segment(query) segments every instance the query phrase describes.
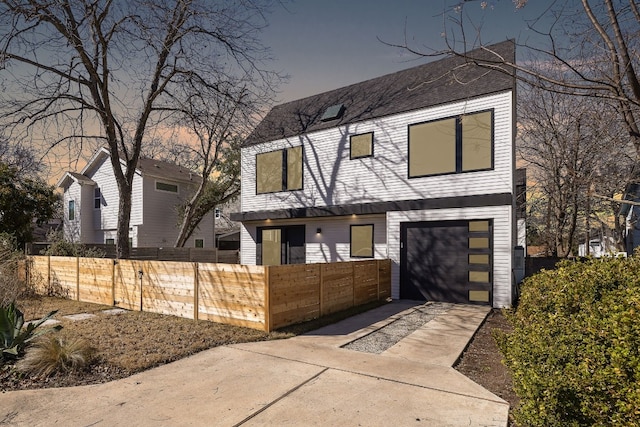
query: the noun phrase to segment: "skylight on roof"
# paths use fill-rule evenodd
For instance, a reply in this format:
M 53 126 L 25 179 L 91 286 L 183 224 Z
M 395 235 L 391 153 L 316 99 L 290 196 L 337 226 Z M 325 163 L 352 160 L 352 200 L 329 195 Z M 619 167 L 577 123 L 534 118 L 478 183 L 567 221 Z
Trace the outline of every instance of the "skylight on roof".
M 340 104 L 336 104 L 331 106 L 327 108 L 321 118 L 321 121 L 327 121 L 337 119 L 341 117 L 344 111 L 344 106 L 341 102 Z

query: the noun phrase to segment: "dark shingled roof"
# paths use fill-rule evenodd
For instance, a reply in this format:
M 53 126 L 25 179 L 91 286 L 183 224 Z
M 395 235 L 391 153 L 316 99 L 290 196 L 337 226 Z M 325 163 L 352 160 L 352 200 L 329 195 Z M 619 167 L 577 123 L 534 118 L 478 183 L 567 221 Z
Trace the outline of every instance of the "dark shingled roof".
M 514 89 L 515 81 L 513 76 L 500 71 L 474 65 L 469 58 L 480 61 L 496 62 L 496 55 L 515 64 L 515 45 L 513 41 L 506 41 L 485 48 L 470 51 L 466 57 L 454 56 L 345 87 L 273 107 L 245 141 L 244 145 L 248 146 L 347 124 L 438 105 Z M 326 109 L 337 104 L 343 104 L 345 109 L 343 115 L 334 120 L 320 121 Z
M 137 168 L 144 175 L 150 175 L 159 178 L 163 178 L 169 180 L 201 182 L 201 178 L 200 176 L 185 168 L 173 163 L 147 158 L 139 158 Z

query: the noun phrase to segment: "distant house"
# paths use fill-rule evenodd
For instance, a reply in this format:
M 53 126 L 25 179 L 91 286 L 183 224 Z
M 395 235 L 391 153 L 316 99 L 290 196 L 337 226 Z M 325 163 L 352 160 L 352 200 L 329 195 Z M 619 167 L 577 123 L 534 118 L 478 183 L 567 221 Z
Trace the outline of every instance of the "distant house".
M 640 244 L 640 206 L 628 203 L 621 203 L 620 215 L 624 221 L 625 225 L 624 235 L 625 249 L 628 255 L 632 255 L 634 251 Z M 634 183 L 628 186 L 624 195 L 624 200 L 635 202 L 640 202 L 640 184 Z
M 133 182 L 132 206 L 129 236 L 131 247 L 170 247 L 174 245 L 179 229 L 178 206 L 186 201 L 193 193 L 201 178 L 197 175 L 186 169 L 171 163 L 145 158 L 140 158 Z M 63 204 L 64 208 L 63 227 L 65 238 L 73 242 L 84 243 L 115 244 L 116 239 L 119 196 L 117 185 L 110 161 L 109 151 L 105 147 L 96 152 L 81 172 L 66 172 L 57 184 L 63 191 Z M 214 248 L 214 213 L 210 213 L 201 223 L 199 227 L 190 238 L 185 247 Z
M 387 258 L 392 260 L 392 297 L 483 304 L 497 307 L 510 306 L 514 300 L 514 247 L 525 241 L 524 215 L 515 202 L 527 177 L 522 173 L 516 181 L 515 164 L 515 78 L 511 75 L 475 66 L 459 57 L 451 57 L 274 107 L 244 143 L 242 150 L 242 182 L 241 211 L 231 217 L 241 222 L 241 263 L 262 265 L 329 262 Z M 487 47 L 497 55 L 515 62 L 515 44 L 510 41 Z M 470 57 L 493 58 L 486 49 L 469 52 Z

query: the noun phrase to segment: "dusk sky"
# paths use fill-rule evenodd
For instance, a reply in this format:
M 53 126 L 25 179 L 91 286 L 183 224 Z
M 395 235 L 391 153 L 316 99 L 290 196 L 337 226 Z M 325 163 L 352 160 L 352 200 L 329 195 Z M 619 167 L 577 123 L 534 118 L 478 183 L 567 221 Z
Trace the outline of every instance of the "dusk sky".
M 273 65 L 278 70 L 290 76 L 289 83 L 282 86 L 279 100 L 283 102 L 301 98 L 422 64 L 430 60 L 423 58 L 419 59 L 399 49 L 384 45 L 378 38 L 391 43 L 401 44 L 404 40 L 405 28 L 408 40 L 414 47 L 443 48 L 443 11 L 457 0 L 299 0 L 278 8 L 269 17 L 270 26 L 263 33 L 263 43 L 270 47 L 277 60 Z M 483 23 L 482 36 L 483 43 L 496 43 L 511 38 L 522 41 L 533 36 L 527 28 L 527 21 L 537 17 L 553 2 L 543 0 L 531 1 L 524 9 L 516 9 L 511 0 L 486 1 L 487 6 L 483 11 L 480 0 L 465 4 L 465 10 L 475 23 Z M 467 37 L 474 37 L 473 31 Z

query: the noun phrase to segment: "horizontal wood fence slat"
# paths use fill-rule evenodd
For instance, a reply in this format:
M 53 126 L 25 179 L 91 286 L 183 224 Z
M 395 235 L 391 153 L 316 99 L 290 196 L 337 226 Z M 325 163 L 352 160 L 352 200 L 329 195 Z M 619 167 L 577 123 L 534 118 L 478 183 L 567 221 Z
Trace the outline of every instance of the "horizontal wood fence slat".
M 110 305 L 132 310 L 139 310 L 200 320 L 206 320 L 270 331 L 319 317 L 355 306 L 389 298 L 391 293 L 391 260 L 375 260 L 318 264 L 307 264 L 272 266 L 251 266 L 235 264 L 139 260 L 115 260 L 111 259 L 40 256 L 29 256 L 27 264 L 27 276 L 32 286 L 44 293 L 53 293 L 81 301 Z

